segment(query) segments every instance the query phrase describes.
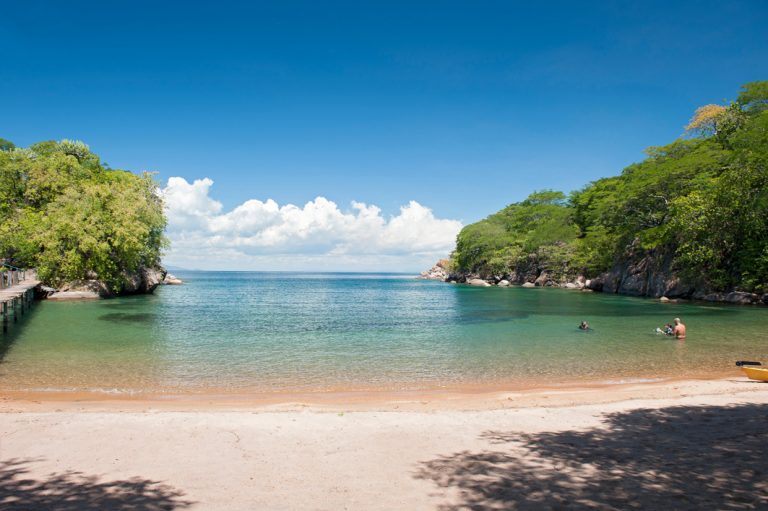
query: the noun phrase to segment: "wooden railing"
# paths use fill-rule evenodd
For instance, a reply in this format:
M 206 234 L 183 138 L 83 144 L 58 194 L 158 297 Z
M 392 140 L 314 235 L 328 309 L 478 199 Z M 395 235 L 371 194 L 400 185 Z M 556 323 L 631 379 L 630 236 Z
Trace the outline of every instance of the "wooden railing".
M 26 279 L 26 270 L 11 265 L 3 262 L 0 266 L 0 289 L 5 289 L 17 284 L 18 284 Z

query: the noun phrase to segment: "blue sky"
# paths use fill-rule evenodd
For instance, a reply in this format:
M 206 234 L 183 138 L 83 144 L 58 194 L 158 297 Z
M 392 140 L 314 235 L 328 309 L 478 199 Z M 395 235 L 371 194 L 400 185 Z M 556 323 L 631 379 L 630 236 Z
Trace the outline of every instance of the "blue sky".
M 618 174 L 625 165 L 641 159 L 644 147 L 666 143 L 678 136 L 697 105 L 733 99 L 742 83 L 768 78 L 768 2 L 601 2 L 588 6 L 573 2 L 220 2 L 205 5 L 193 2 L 5 2 L 0 19 L 0 98 L 0 136 L 24 146 L 43 139 L 83 139 L 113 167 L 157 171 L 163 183 L 171 177 L 214 180 L 209 192 L 225 213 L 251 199 L 301 206 L 321 195 L 348 211 L 352 200 L 376 205 L 387 219 L 413 200 L 432 210 L 436 218 L 473 222 L 540 188 L 573 190 L 596 178 Z

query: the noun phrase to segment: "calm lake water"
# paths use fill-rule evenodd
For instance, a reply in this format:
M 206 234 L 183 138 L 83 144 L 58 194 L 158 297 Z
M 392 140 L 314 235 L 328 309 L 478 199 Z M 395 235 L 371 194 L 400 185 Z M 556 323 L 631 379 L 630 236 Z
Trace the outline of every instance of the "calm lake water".
M 733 366 L 735 359 L 768 359 L 768 308 L 699 304 L 661 304 L 654 300 L 554 289 L 478 288 L 414 279 L 412 275 L 206 272 L 178 273 L 186 285 L 161 287 L 152 295 L 86 302 L 39 302 L 22 323 L 0 338 L 0 390 L 85 390 L 109 392 L 250 392 L 369 389 L 419 389 L 503 383 L 508 385 L 565 384 L 575 381 L 618 382 L 686 376 L 740 375 Z M 682 342 L 655 334 L 653 330 L 677 316 L 688 325 L 688 341 Z M 579 322 L 586 319 L 595 330 L 586 333 L 576 329 Z

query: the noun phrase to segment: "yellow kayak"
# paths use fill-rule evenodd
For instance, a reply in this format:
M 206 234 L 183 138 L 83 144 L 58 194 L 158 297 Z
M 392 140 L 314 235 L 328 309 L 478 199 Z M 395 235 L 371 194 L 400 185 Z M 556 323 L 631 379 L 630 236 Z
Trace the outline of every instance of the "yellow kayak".
M 768 381 L 768 368 L 741 366 L 741 368 L 749 379 L 764 381 Z

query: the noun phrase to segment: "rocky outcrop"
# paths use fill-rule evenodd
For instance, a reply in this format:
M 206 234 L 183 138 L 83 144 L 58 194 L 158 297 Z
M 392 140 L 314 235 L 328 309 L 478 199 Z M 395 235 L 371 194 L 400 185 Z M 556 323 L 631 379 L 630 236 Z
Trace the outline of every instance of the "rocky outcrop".
M 435 280 L 448 281 L 450 275 L 448 269 L 449 265 L 449 261 L 446 259 L 442 259 L 436 263 L 433 267 L 428 270 L 421 273 L 419 277 L 423 279 Z
M 768 304 L 761 295 L 737 290 L 726 292 L 712 290 L 700 283 L 686 281 L 673 266 L 673 254 L 662 254 L 651 251 L 634 253 L 615 265 L 611 270 L 588 281 L 586 287 L 595 291 L 618 294 L 659 298 L 663 302 L 674 302 L 680 299 L 692 299 L 713 302 L 720 302 L 747 305 L 752 304 Z
M 166 276 L 166 271 L 161 268 L 141 268 L 134 273 L 126 274 L 122 289 L 115 293 L 102 281 L 98 280 L 98 275 L 92 272 L 87 273 L 87 279 L 69 282 L 49 293 L 47 297 L 52 300 L 95 299 L 122 295 L 143 294 L 151 294 Z
M 125 283 L 122 289 L 118 294 L 151 294 L 163 281 L 167 272 L 161 268 L 140 268 L 136 273 L 126 275 Z
M 637 296 L 679 298 L 690 298 L 695 291 L 695 285 L 684 282 L 680 276 L 672 270 L 672 254 L 658 254 L 651 251 L 630 256 L 618 263 L 608 272 L 602 274 L 590 280 L 589 288 L 598 291 L 609 293 Z
M 665 303 L 689 299 L 747 305 L 752 304 L 768 305 L 768 293 L 758 294 L 735 290 L 727 292 L 717 292 L 696 283 L 685 281 L 680 274 L 673 266 L 673 255 L 640 250 L 630 253 L 609 271 L 588 280 L 582 275 L 573 275 L 565 271 L 539 267 L 534 259 L 519 267 L 509 274 L 497 275 L 485 275 L 465 273 L 452 273 L 447 271 L 448 266 L 447 261 L 441 261 L 428 271 L 422 273 L 422 277 L 485 287 L 489 286 L 508 287 L 516 285 L 527 288 L 540 287 L 559 287 L 587 292 L 593 291 L 626 295 L 659 298 Z

